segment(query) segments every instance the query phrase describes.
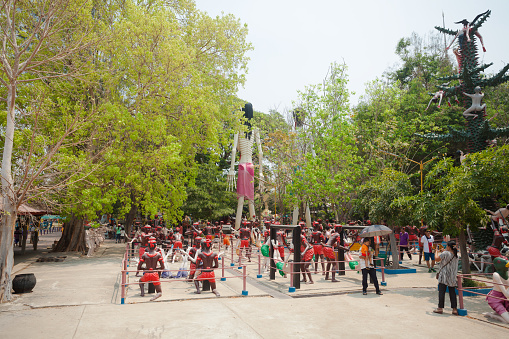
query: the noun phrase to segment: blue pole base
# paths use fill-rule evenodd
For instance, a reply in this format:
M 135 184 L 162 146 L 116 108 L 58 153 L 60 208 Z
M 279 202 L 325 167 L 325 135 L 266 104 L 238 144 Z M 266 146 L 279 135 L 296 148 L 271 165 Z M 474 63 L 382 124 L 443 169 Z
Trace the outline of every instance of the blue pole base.
M 243 297 L 244 296 L 248 296 L 248 291 L 244 290 L 242 292 Z
M 121 298 L 121 304 L 125 304 L 125 298 Z
M 230 263 L 230 266 L 235 266 L 235 264 L 234 263 Z
M 220 281 L 226 281 L 226 279 L 227 278 L 224 277 L 220 278 Z
M 289 287 L 289 293 L 292 293 L 296 291 L 296 288 L 294 287 Z
M 467 310 L 465 309 L 458 309 L 458 315 L 461 316 L 467 316 Z
M 386 281 L 382 281 L 381 284 L 383 286 L 387 286 L 387 282 Z
M 257 278 L 262 278 L 262 276 L 263 275 L 259 274 L 258 273 Z
M 242 269 L 244 267 L 240 266 L 239 265 L 238 269 Z

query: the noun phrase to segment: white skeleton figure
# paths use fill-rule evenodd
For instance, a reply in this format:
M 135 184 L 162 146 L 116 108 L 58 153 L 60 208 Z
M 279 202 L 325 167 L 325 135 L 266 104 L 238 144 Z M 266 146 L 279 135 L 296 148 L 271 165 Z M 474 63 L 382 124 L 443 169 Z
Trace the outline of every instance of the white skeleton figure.
M 481 102 L 484 96 L 484 93 L 481 93 L 481 88 L 477 85 L 474 90 L 475 92 L 474 94 L 470 94 L 463 92 L 463 94 L 471 98 L 472 100 L 472 104 L 470 108 L 463 112 L 464 117 L 470 116 L 474 116 L 474 120 L 479 115 L 475 114 L 474 114 L 470 112 L 475 112 L 482 111 L 486 108 L 486 104 L 481 104 Z
M 253 143 L 255 140 L 258 146 L 259 168 L 259 186 L 261 193 L 264 187 L 263 182 L 263 168 L 262 164 L 263 156 L 262 147 L 258 129 L 253 129 L 251 135 L 246 136 L 246 133 L 236 133 L 234 136 L 230 170 L 227 177 L 229 186 L 228 189 L 233 190 L 237 188 L 238 202 L 235 224 L 235 229 L 239 230 L 242 218 L 242 211 L 245 198 L 248 198 L 249 212 L 250 214 L 249 219 L 254 220 L 255 216 L 254 199 L 254 185 L 254 176 L 252 179 L 247 175 L 249 166 L 252 166 L 252 153 Z M 237 183 L 235 180 L 235 174 L 234 167 L 237 148 L 239 151 L 241 157 L 239 163 L 239 177 Z M 246 111 L 249 105 L 252 112 L 252 105 L 248 104 L 246 105 Z M 248 197 L 249 192 L 253 193 L 252 197 Z M 242 166 L 243 170 L 240 169 Z

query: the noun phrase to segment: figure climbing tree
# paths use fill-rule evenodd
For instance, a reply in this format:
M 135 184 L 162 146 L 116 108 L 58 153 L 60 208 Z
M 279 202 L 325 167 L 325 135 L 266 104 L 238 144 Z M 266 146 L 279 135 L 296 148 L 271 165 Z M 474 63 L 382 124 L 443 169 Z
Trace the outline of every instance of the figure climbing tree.
M 428 139 L 459 142 L 467 142 L 469 152 L 474 153 L 484 150 L 488 146 L 488 141 L 503 136 L 509 136 L 509 127 L 499 128 L 492 128 L 486 118 L 486 106 L 482 107 L 481 102 L 476 106 L 476 99 L 471 97 L 480 90 L 475 88 L 479 86 L 481 90 L 488 87 L 494 87 L 508 81 L 509 77 L 506 73 L 509 69 L 509 63 L 500 72 L 491 77 L 483 76 L 482 72 L 493 64 L 479 64 L 478 50 L 476 43 L 477 38 L 481 43 L 483 50 L 486 51 L 479 29 L 492 12 L 489 10 L 477 16 L 471 23 L 465 20 L 456 23 L 463 23 L 463 28 L 456 32 L 445 28 L 435 27 L 438 31 L 455 37 L 451 44 L 458 38 L 458 46 L 453 50 L 458 62 L 458 73 L 438 79 L 445 82 L 437 86 L 439 93 L 445 98 L 457 98 L 457 102 L 461 104 L 465 111 L 470 110 L 466 115 L 466 130 L 458 130 L 448 126 L 449 133 L 440 135 L 435 133 L 429 133 L 421 136 Z M 482 99 L 480 96 L 477 100 Z

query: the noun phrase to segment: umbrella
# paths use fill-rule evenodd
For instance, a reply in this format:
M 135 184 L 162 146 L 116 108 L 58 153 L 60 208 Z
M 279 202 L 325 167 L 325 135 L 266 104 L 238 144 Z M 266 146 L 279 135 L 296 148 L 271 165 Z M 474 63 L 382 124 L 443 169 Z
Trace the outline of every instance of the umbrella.
M 382 225 L 373 225 L 367 227 L 363 229 L 359 235 L 364 238 L 369 237 L 379 236 L 383 236 L 389 234 L 393 232 L 391 229 L 386 226 Z

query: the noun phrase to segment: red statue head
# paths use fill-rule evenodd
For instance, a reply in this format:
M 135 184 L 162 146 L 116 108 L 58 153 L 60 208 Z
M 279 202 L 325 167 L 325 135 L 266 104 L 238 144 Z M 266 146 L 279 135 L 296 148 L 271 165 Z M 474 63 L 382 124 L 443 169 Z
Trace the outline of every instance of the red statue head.
M 212 245 L 212 241 L 209 239 L 207 239 L 203 242 L 205 249 L 209 250 L 210 249 Z

